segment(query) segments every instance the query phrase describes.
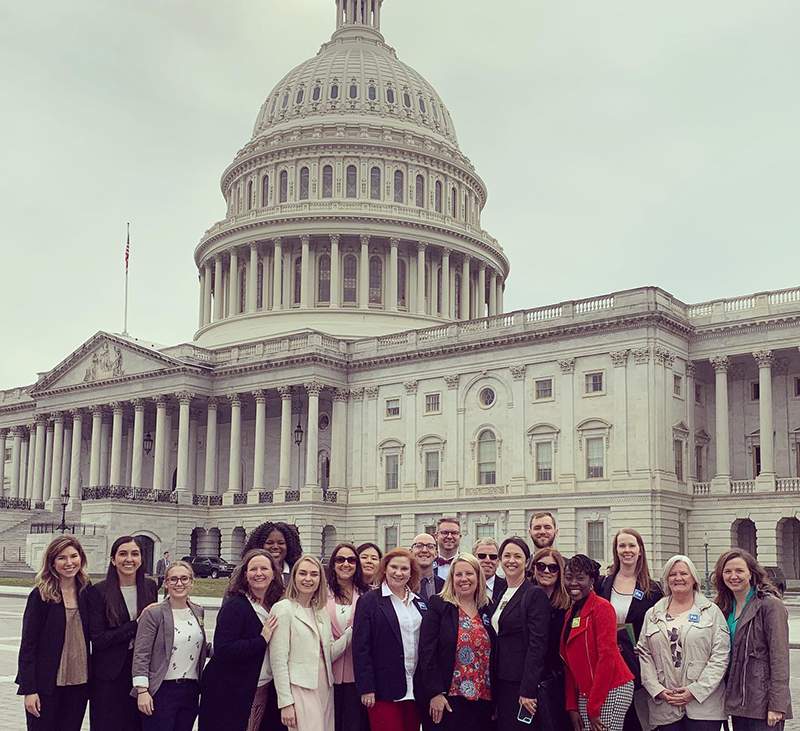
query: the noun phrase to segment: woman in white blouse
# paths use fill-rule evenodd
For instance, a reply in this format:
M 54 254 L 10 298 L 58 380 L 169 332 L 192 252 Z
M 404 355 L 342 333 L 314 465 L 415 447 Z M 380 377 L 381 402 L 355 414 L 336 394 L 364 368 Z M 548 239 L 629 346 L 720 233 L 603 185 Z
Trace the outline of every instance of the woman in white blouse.
M 270 659 L 282 722 L 285 726 L 303 731 L 334 731 L 333 673 L 331 664 L 346 650 L 352 636 L 352 628 L 347 628 L 338 640 L 333 639 L 330 620 L 326 610 L 327 590 L 322 566 L 317 558 L 307 555 L 300 558 L 293 566 L 284 599 L 275 604 L 271 613 L 278 621 L 270 646 Z
M 143 713 L 142 724 L 143 731 L 191 731 L 197 716 L 199 701 L 199 682 L 207 654 L 203 607 L 188 601 L 194 578 L 192 566 L 185 561 L 176 561 L 166 569 L 165 584 L 168 588 L 168 596 L 161 604 L 149 606 L 141 615 L 137 631 L 133 660 L 133 693 L 137 696 L 138 709 Z

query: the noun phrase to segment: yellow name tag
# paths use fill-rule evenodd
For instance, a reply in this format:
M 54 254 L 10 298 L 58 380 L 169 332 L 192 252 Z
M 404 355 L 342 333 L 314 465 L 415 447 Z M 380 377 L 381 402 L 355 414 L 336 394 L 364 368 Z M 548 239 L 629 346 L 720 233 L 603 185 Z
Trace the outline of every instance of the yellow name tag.
M 580 617 L 576 617 L 572 619 L 572 623 L 571 626 L 572 628 L 576 628 L 580 626 Z

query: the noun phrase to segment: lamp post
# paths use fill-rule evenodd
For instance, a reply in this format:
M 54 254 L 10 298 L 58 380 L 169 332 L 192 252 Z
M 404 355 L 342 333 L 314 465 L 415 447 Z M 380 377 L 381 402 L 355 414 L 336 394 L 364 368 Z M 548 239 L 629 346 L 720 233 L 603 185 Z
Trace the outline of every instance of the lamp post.
M 294 439 L 295 443 L 298 448 L 298 469 L 297 473 L 298 485 L 298 489 L 301 487 L 301 453 L 300 446 L 303 440 L 304 434 L 301 424 L 300 417 L 300 413 L 298 413 L 298 421 L 296 429 L 294 431 Z
M 703 541 L 705 557 L 705 592 L 704 592 L 707 596 L 710 595 L 710 586 L 709 563 L 709 542 L 708 538 L 707 533 L 703 533 Z
M 144 436 L 143 443 L 143 447 L 146 454 L 149 455 L 153 447 L 154 442 L 152 437 L 149 432 Z
M 61 531 L 62 535 L 66 532 L 67 528 L 66 519 L 66 509 L 69 502 L 70 497 L 69 493 L 68 488 L 62 492 L 60 496 L 62 507 L 62 515 L 61 522 L 57 529 Z

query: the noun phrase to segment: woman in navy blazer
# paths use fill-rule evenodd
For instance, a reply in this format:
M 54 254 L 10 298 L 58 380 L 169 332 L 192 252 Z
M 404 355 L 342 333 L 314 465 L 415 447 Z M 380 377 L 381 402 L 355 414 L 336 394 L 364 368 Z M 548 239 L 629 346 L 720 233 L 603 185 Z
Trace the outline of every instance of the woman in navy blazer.
M 419 654 L 424 698 L 428 700 L 428 713 L 437 728 L 464 731 L 483 731 L 490 727 L 493 710 L 490 673 L 491 655 L 496 636 L 490 622 L 490 602 L 486 593 L 485 577 L 478 559 L 467 553 L 462 553 L 454 559 L 441 593 L 430 597 L 421 628 Z
M 356 606 L 353 637 L 353 655 L 356 689 L 368 711 L 372 731 L 419 731 L 420 715 L 415 700 L 415 692 L 419 690 L 421 680 L 417 672 L 417 657 L 419 642 L 419 632 L 426 606 L 412 591 L 418 586 L 419 574 L 409 550 L 398 548 L 386 553 L 374 577 L 378 588 L 363 595 Z
M 79 731 L 82 725 L 88 698 L 88 671 L 89 645 L 88 606 L 85 590 L 90 584 L 86 571 L 86 556 L 79 542 L 71 537 L 62 536 L 53 540 L 45 551 L 34 589 L 29 594 L 23 619 L 22 635 L 19 654 L 18 693 L 24 696 L 27 728 L 39 731 Z

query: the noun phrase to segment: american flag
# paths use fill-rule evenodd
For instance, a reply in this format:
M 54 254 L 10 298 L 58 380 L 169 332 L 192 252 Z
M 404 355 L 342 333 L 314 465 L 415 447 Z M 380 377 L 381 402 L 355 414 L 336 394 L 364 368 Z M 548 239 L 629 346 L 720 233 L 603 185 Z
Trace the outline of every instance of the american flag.
M 128 273 L 129 265 L 130 246 L 130 242 L 129 223 L 128 225 L 127 240 L 125 252 L 125 260 L 126 274 Z

